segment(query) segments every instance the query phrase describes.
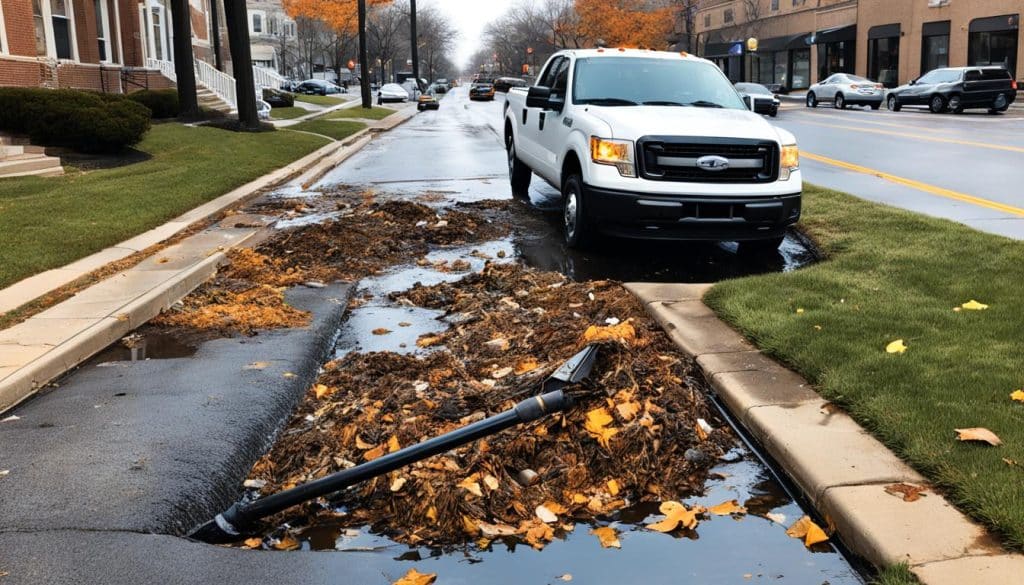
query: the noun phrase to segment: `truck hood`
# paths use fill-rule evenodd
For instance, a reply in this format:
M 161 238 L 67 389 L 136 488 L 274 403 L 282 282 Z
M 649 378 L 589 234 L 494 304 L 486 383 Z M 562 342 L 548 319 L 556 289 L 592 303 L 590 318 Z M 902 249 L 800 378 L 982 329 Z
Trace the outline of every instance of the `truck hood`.
M 613 135 L 606 138 L 636 140 L 644 135 L 743 138 L 777 141 L 781 144 L 791 144 L 796 141 L 791 134 L 770 124 L 761 116 L 746 110 L 666 106 L 607 107 L 589 106 L 590 113 L 608 125 L 612 130 Z

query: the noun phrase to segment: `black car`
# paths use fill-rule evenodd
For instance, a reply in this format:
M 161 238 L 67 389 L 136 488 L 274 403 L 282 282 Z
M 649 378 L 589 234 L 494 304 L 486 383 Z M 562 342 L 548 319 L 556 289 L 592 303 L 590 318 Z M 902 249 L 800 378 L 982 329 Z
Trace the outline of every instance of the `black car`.
M 756 114 L 768 115 L 772 117 L 776 117 L 778 113 L 780 105 L 780 101 L 773 92 L 763 85 L 755 83 L 742 82 L 734 84 L 738 92 L 747 99 L 753 100 L 754 106 L 752 109 Z
M 949 111 L 960 113 L 966 109 L 986 109 L 992 114 L 1006 111 L 1015 100 L 1018 86 L 1008 71 L 1001 67 L 956 67 L 937 69 L 929 72 L 918 79 L 889 91 L 886 101 L 889 110 L 898 111 L 904 106 L 927 106 L 934 114 Z
M 290 107 L 294 107 L 294 96 L 284 91 L 271 88 L 264 88 L 262 92 L 263 100 L 269 104 L 273 108 Z
M 325 96 L 330 94 L 345 93 L 344 89 L 333 83 L 325 80 L 315 79 L 311 79 L 303 82 L 297 86 L 295 92 L 310 95 L 318 95 Z
M 513 87 L 527 87 L 528 83 L 522 79 L 511 77 L 502 77 L 496 79 L 493 83 L 496 92 L 508 92 L 509 89 Z

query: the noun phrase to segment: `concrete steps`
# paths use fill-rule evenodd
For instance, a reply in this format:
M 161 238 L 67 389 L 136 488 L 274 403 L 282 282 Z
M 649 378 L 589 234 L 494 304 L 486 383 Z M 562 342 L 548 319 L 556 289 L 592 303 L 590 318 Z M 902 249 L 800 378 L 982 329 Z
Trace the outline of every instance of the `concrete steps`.
M 199 105 L 202 109 L 214 110 L 226 113 L 230 113 L 234 110 L 229 104 L 224 101 L 212 91 L 202 86 L 197 84 L 197 97 Z
M 30 145 L 25 138 L 6 135 L 0 135 L 0 178 L 26 176 L 57 176 L 62 175 L 64 171 L 59 158 L 47 156 L 43 147 Z

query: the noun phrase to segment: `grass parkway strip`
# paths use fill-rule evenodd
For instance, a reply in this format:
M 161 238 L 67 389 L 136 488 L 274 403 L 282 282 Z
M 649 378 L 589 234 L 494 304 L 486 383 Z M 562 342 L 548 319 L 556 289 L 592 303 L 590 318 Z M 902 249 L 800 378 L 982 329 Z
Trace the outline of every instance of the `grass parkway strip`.
M 770 274 L 721 282 L 706 295 L 705 302 L 767 352 L 807 377 L 825 398 L 834 401 L 945 492 L 948 498 L 971 516 L 1000 533 L 1007 548 L 1021 550 L 1024 543 L 1024 403 L 1012 400 L 1010 394 L 1024 385 L 1024 353 L 1020 348 L 1024 326 L 1019 283 L 1024 279 L 1024 243 L 976 231 L 959 224 L 867 202 L 842 193 L 811 187 L 805 189 L 805 214 L 800 226 L 827 255 L 826 261 L 792 273 Z M 1002 439 L 1002 446 L 957 441 L 956 428 L 986 427 Z M 886 346 L 901 338 L 909 348 L 903 353 L 887 353 Z M 990 306 L 985 310 L 966 310 L 960 306 L 973 299 Z

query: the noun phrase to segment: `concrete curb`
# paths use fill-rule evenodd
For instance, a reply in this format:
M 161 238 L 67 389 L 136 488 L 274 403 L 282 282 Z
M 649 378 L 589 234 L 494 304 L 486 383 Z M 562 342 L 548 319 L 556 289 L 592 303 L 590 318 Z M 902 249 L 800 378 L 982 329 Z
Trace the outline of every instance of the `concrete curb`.
M 1000 585 L 1010 582 L 1010 574 L 1024 575 L 1024 555 L 1008 553 L 983 528 L 958 511 L 941 495 L 931 492 L 912 504 L 884 492 L 885 485 L 902 482 L 923 484 L 927 481 L 841 410 L 821 398 L 804 379 L 771 360 L 715 315 L 701 300 L 711 285 L 629 283 L 625 284 L 682 350 L 693 358 L 728 409 L 794 481 L 805 496 L 849 548 L 879 568 L 906 562 L 925 585 Z

